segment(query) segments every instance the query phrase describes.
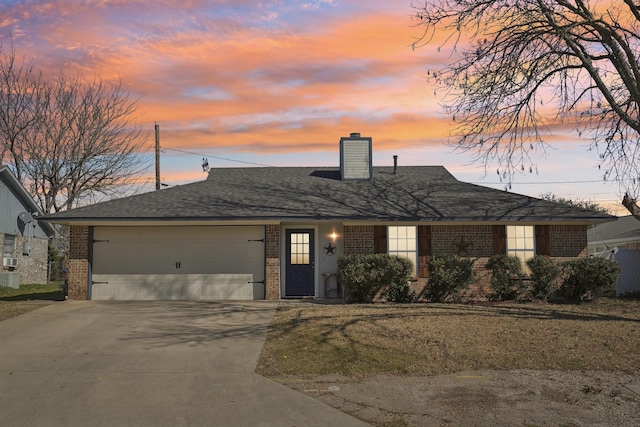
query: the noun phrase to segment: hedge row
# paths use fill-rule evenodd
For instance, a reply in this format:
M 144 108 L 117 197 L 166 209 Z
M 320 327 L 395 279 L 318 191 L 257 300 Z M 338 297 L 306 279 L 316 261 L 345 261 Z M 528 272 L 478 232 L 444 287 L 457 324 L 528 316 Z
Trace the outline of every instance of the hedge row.
M 551 297 L 560 297 L 571 300 L 580 300 L 588 291 L 600 294 L 615 294 L 615 285 L 619 272 L 618 264 L 614 261 L 598 258 L 587 257 L 561 262 L 542 256 L 536 256 L 526 262 L 532 274 L 525 276 L 522 271 L 520 260 L 514 256 L 496 255 L 488 260 L 484 267 L 492 272 L 491 283 L 492 292 L 489 298 L 493 300 L 521 300 L 534 298 L 546 300 Z M 405 258 L 384 254 L 342 255 L 338 260 L 338 278 L 344 289 L 346 302 L 370 303 L 378 293 L 382 293 L 387 301 L 406 303 L 416 300 L 416 294 L 410 290 L 409 282 L 413 269 L 412 263 Z M 428 266 L 430 273 L 428 282 L 421 296 L 432 302 L 460 301 L 462 290 L 467 289 L 474 279 L 473 260 L 452 255 L 431 257 Z

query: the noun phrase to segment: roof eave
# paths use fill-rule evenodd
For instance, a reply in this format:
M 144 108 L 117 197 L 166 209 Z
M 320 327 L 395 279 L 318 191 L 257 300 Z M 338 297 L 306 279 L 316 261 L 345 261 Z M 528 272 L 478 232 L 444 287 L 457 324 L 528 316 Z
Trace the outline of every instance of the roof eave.
M 156 224 L 162 225 L 182 223 L 187 224 L 223 224 L 232 222 L 274 224 L 282 222 L 319 221 L 327 221 L 357 223 L 395 223 L 400 222 L 405 223 L 436 224 L 440 223 L 473 224 L 497 224 L 548 223 L 571 225 L 592 225 L 612 220 L 600 217 L 588 218 L 579 217 L 529 216 L 491 217 L 392 217 L 370 216 L 291 216 L 262 216 L 238 217 L 234 216 L 222 217 L 105 217 L 101 218 L 89 217 L 68 217 L 62 216 L 40 217 L 39 221 L 71 226 L 111 225 L 138 224 L 143 223 L 147 225 Z
M 3 181 L 7 184 L 7 186 L 17 194 L 23 204 L 24 204 L 30 209 L 30 214 L 34 214 L 39 223 L 43 212 L 32 197 L 9 169 L 6 165 L 0 165 L 0 177 L 4 177 Z M 41 227 L 48 237 L 52 237 L 56 235 L 55 229 L 52 225 L 42 221 Z

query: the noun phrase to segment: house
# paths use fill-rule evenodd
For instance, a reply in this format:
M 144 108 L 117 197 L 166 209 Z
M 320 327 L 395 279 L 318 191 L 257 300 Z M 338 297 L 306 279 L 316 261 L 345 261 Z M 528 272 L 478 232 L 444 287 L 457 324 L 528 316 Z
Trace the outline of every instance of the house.
M 16 288 L 21 284 L 45 284 L 48 280 L 48 239 L 56 234 L 51 224 L 36 220 L 42 213 L 37 204 L 6 165 L 0 165 L 0 248 L 2 252 L 2 263 L 0 267 L 0 286 L 8 286 Z
M 393 167 L 372 167 L 372 139 L 355 134 L 340 139 L 340 167 L 281 167 L 212 169 L 206 180 L 48 215 L 44 220 L 71 226 L 69 296 L 76 299 L 196 299 L 269 299 L 336 296 L 336 259 L 343 254 L 384 252 L 408 257 L 414 262 L 414 285 L 418 290 L 428 279 L 427 261 L 433 255 L 456 254 L 477 258 L 476 267 L 482 271 L 484 262 L 495 253 L 509 253 L 524 259 L 540 254 L 562 259 L 587 256 L 587 229 L 590 225 L 612 220 L 613 216 L 457 181 L 443 166 L 398 166 L 396 157 Z M 471 291 L 479 295 L 486 292 L 486 271 L 480 278 Z
M 596 253 L 616 248 L 623 249 L 640 249 L 640 220 L 630 215 L 621 217 L 613 221 L 600 224 L 590 228 L 587 232 L 589 253 Z
M 614 221 L 599 224 L 587 230 L 589 254 L 593 256 L 602 257 L 616 261 L 620 268 L 620 274 L 616 283 L 616 295 L 635 294 L 640 293 L 640 220 L 630 215 L 618 218 Z

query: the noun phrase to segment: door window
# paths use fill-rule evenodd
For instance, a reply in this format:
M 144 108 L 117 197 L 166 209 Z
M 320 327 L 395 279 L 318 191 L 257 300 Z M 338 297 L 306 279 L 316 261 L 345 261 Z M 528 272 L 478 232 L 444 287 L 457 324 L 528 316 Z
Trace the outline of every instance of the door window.
M 291 235 L 290 249 L 291 265 L 308 265 L 310 262 L 310 241 L 308 232 L 292 232 Z

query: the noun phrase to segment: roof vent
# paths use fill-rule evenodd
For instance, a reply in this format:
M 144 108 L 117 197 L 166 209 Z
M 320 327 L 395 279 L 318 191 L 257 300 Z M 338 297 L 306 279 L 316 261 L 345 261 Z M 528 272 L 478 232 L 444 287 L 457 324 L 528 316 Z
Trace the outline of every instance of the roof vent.
M 368 180 L 372 178 L 372 137 L 361 137 L 359 133 L 351 133 L 349 137 L 342 137 L 340 141 L 340 171 L 342 180 Z

